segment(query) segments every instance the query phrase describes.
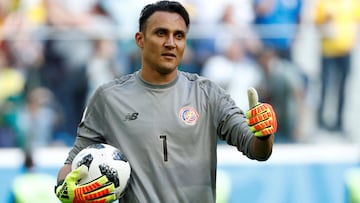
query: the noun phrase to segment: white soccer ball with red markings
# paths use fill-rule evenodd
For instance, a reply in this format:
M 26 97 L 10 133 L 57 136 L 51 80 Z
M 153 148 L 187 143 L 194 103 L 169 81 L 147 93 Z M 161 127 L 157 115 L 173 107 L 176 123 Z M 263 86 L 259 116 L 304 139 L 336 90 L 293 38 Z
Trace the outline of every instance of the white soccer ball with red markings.
M 81 179 L 78 184 L 82 185 L 83 184 L 90 182 L 102 176 L 102 175 L 106 175 L 109 181 L 113 182 L 115 186 L 115 193 L 118 200 L 124 193 L 129 181 L 131 172 L 131 168 L 129 163 L 125 156 L 120 152 L 120 150 L 108 144 L 101 143 L 88 146 L 79 152 L 75 157 L 72 163 L 72 171 L 78 167 L 83 164 L 87 166 L 89 170 L 88 175 Z

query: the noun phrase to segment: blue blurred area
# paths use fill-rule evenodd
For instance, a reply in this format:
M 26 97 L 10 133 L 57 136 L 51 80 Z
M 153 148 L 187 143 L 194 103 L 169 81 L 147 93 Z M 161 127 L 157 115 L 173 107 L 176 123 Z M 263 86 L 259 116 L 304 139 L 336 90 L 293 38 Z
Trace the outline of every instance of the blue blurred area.
M 12 195 L 11 191 L 12 185 L 13 180 L 19 175 L 23 174 L 23 170 L 22 167 L 10 168 L 4 168 L 0 167 L 0 178 L 1 182 L 0 187 L 0 203 L 14 203 L 10 200 L 12 200 L 11 195 Z M 37 172 L 42 173 L 48 174 L 54 176 L 55 178 L 59 169 L 58 167 L 47 168 L 41 167 L 37 167 L 36 170 Z M 54 181 L 54 187 L 56 183 Z M 31 187 L 31 185 L 28 186 Z
M 0 166 L 0 178 L 1 182 L 0 187 L 0 203 L 13 203 L 12 200 L 12 191 L 11 193 L 12 184 L 13 180 L 19 175 L 23 174 L 23 170 L 22 167 L 14 168 L 1 168 Z M 58 167 L 39 167 L 35 170 L 39 173 L 43 173 L 51 175 L 55 178 L 59 169 Z M 56 183 L 54 181 L 54 187 Z M 28 186 L 31 187 L 31 185 Z
M 229 181 L 218 181 L 218 183 L 230 183 L 230 185 L 217 185 L 218 189 L 225 188 L 230 188 L 230 195 L 227 203 L 237 203 L 241 202 L 250 203 L 324 203 L 345 203 L 347 198 L 345 182 L 345 176 L 347 171 L 352 168 L 360 166 L 359 152 L 360 148 L 355 145 L 318 146 L 320 145 L 308 146 L 293 145 L 289 147 L 276 145 L 273 155 L 267 162 L 260 162 L 249 160 L 233 148 L 221 146 L 218 151 L 218 171 L 223 174 L 217 178 L 227 176 Z M 21 161 L 21 157 L 17 158 L 11 155 L 13 151 L 0 151 L 0 203 L 10 203 L 11 186 L 12 182 L 16 176 L 22 173 Z M 67 154 L 68 148 L 55 151 L 50 149 L 36 153 L 37 163 L 36 171 L 56 176 L 59 168 L 62 166 L 63 159 Z M 15 162 L 5 167 L 4 162 L 7 157 L 12 157 L 10 161 Z
M 344 174 L 348 168 L 355 165 L 350 163 L 348 164 L 309 164 L 305 165 L 293 164 L 271 165 L 235 166 L 220 166 L 219 168 L 225 171 L 230 175 L 232 182 L 232 191 L 229 203 L 247 202 L 250 203 L 261 203 L 265 202 L 270 203 L 320 203 L 324 202 L 331 203 L 344 203 L 346 198 L 345 193 Z
M 344 203 L 346 198 L 345 193 L 344 174 L 347 169 L 356 165 L 355 163 L 350 163 L 346 164 L 318 164 L 300 165 L 296 164 L 272 165 L 227 166 L 219 166 L 219 169 L 227 173 L 232 181 L 230 198 L 228 203 L 237 203 L 241 202 L 256 203 L 261 203 L 265 202 L 270 203 L 320 203 L 324 202 L 331 203 Z M 7 203 L 13 203 L 9 201 L 11 189 L 11 182 L 17 175 L 21 173 L 20 169 L 9 168 L 9 169 L 0 168 L 0 179 L 2 183 L 0 186 L 0 197 L 6 197 L 0 199 L 0 202 Z M 41 172 L 47 173 L 56 176 L 58 168 L 41 168 Z

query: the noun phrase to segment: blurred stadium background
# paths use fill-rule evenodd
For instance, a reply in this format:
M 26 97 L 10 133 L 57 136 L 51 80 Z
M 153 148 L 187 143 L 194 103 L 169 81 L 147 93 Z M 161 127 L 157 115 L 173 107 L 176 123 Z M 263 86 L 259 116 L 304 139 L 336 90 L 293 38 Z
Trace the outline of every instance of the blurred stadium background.
M 283 144 L 274 146 L 274 153 L 269 161 L 262 163 L 251 161 L 241 155 L 233 148 L 223 145 L 219 146 L 218 156 L 219 160 L 218 163 L 219 167 L 218 186 L 219 193 L 225 196 L 226 202 L 231 203 L 247 202 L 252 203 L 261 203 L 265 202 L 274 203 L 320 203 L 324 202 L 333 203 L 343 203 L 348 202 L 347 191 L 345 185 L 346 176 L 350 169 L 359 166 L 360 150 L 358 144 L 333 144 Z M 0 149 L 0 178 L 1 182 L 0 187 L 0 202 L 10 203 L 11 185 L 15 177 L 22 173 L 23 154 L 21 150 L 17 149 Z M 58 170 L 61 166 L 68 152 L 68 148 L 51 147 L 53 148 L 39 148 L 34 153 L 36 170 L 51 175 L 56 176 Z
M 304 101 L 303 118 L 300 125 L 301 134 L 293 143 L 275 143 L 273 156 L 266 162 L 262 163 L 249 160 L 244 157 L 234 149 L 223 144 L 219 144 L 218 160 L 219 168 L 219 184 L 220 192 L 226 196 L 228 203 L 260 203 L 264 202 L 273 203 L 343 203 L 348 202 L 348 193 L 345 180 L 349 170 L 360 167 L 360 135 L 358 130 L 360 110 L 360 96 L 359 92 L 360 84 L 360 46 L 356 41 L 353 57 L 352 69 L 347 82 L 344 122 L 344 132 L 322 130 L 316 123 L 316 113 L 320 90 L 319 85 L 320 69 L 319 32 L 312 20 L 312 10 L 317 1 L 307 0 L 302 0 L 303 5 L 301 13 L 302 22 L 299 26 L 295 42 L 292 48 L 293 62 L 299 65 L 308 78 L 308 85 Z M 127 72 L 124 64 L 128 63 L 137 66 L 135 47 L 131 44 L 132 32 L 136 29 L 139 10 L 145 3 L 154 1 L 119 1 L 118 7 L 111 7 L 117 12 L 133 13 L 122 16 L 124 21 L 109 27 L 99 23 L 104 27 L 83 27 L 90 36 L 90 40 L 101 39 L 121 40 L 118 44 L 134 60 L 124 60 L 122 55 L 118 55 L 121 64 L 120 73 Z M 15 138 L 9 136 L 6 124 L 3 113 L 0 127 L 0 203 L 10 203 L 10 197 L 13 179 L 23 173 L 23 165 L 24 157 L 21 150 L 29 146 L 25 143 L 9 142 Z M 10 36 L 4 37 L 6 30 L 0 29 L 1 41 L 11 42 L 16 50 L 15 58 L 22 59 L 35 52 L 27 50 L 26 42 L 41 42 L 48 39 L 71 42 L 76 46 L 84 48 L 75 50 L 67 54 L 86 55 L 89 50 L 78 44 L 82 42 L 83 38 L 77 40 L 80 35 L 62 32 L 61 28 L 44 25 L 36 33 L 24 25 L 25 33 L 31 33 L 30 41 L 27 35 Z M 48 142 L 44 145 L 35 145 L 33 151 L 35 162 L 36 170 L 54 176 L 66 157 L 73 140 L 72 134 L 64 131 L 54 135 L 54 142 Z M 207 32 L 202 23 L 215 22 L 220 18 L 221 4 L 216 0 L 207 1 L 195 0 L 184 1 L 192 13 L 202 4 L 201 16 L 196 24 L 192 25 L 189 39 L 195 44 L 212 37 L 213 32 Z M 4 28 L 4 18 L 17 10 L 6 11 L 4 6 L 10 2 L 24 6 L 22 10 L 42 0 L 20 0 L 16 1 L 0 0 L 1 28 Z M 245 12 L 253 1 L 249 0 L 234 1 L 229 0 L 225 2 L 233 2 Z M 85 8 L 80 1 L 69 1 L 65 5 L 74 5 L 74 7 Z M 8 86 L 0 86 L 0 94 L 9 91 Z M 331 117 L 334 113 L 330 107 L 325 109 L 327 115 Z M 0 72 L 0 85 L 4 76 L 5 72 Z M 253 36 L 240 36 L 246 40 L 252 39 Z M 1 114 L 5 111 L 7 106 L 1 106 Z M 73 82 L 67 88 L 77 87 Z M 24 73 L 25 67 L 20 67 L 20 72 Z M 68 56 L 74 63 L 78 60 Z M 63 49 L 65 45 L 59 45 L 59 50 Z M 87 4 L 97 1 L 88 0 Z M 40 94 L 41 99 L 47 95 Z M 194 64 L 203 64 L 198 61 Z M 41 11 L 34 12 L 38 15 Z M 82 111 L 83 105 L 78 110 Z M 195 65 L 190 62 L 186 64 Z

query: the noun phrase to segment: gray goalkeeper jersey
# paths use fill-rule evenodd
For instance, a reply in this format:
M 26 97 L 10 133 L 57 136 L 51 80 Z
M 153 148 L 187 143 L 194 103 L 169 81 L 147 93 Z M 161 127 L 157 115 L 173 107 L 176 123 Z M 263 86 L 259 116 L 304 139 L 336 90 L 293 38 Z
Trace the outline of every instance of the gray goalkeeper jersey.
M 250 142 L 252 135 L 248 128 L 244 114 L 224 90 L 211 81 L 197 75 L 179 71 L 176 79 L 167 85 L 153 85 L 146 82 L 141 79 L 139 72 L 124 76 L 100 87 L 91 98 L 78 129 L 78 134 L 73 148 L 70 152 L 66 163 L 70 163 L 76 154 L 83 148 L 95 142 L 101 142 L 108 143 L 117 147 L 123 152 L 129 161 L 132 171 L 129 187 L 120 202 L 125 203 L 215 203 L 217 155 L 216 151 L 217 138 L 224 140 L 229 144 L 234 146 L 245 155 L 252 159 L 250 152 Z

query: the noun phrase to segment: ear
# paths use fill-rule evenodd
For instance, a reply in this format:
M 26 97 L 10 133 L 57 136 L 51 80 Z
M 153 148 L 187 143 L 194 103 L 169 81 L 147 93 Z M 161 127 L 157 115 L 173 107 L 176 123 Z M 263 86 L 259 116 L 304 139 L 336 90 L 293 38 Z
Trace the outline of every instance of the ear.
M 135 35 L 135 41 L 137 45 L 139 48 L 143 48 L 143 43 L 144 45 L 143 39 L 144 41 L 144 36 L 142 32 L 137 32 Z

